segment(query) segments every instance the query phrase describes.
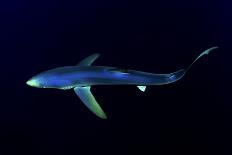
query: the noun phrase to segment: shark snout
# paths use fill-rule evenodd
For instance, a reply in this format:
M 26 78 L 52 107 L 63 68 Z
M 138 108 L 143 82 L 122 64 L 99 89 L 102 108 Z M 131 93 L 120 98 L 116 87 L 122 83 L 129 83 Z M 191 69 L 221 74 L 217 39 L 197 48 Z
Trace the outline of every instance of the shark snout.
M 27 85 L 34 87 L 38 87 L 39 85 L 38 81 L 37 80 L 32 78 L 33 79 L 30 79 L 27 81 L 26 82 Z

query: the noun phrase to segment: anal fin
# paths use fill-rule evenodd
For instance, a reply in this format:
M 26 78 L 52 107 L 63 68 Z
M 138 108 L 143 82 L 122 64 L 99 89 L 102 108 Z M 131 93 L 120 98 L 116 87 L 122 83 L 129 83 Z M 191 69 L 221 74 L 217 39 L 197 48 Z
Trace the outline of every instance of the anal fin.
M 146 86 L 137 86 L 139 90 L 143 91 L 144 93 L 146 89 Z

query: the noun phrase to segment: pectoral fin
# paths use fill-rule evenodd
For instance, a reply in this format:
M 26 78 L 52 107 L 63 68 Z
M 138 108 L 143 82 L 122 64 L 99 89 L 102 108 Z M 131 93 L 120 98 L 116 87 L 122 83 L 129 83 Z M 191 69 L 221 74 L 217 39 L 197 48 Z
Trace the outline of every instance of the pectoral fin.
M 75 87 L 74 90 L 75 92 L 86 106 L 91 110 L 94 114 L 103 119 L 106 119 L 107 117 L 106 115 L 97 102 L 92 94 L 90 90 L 91 87 L 89 86 L 85 86 L 87 87 Z

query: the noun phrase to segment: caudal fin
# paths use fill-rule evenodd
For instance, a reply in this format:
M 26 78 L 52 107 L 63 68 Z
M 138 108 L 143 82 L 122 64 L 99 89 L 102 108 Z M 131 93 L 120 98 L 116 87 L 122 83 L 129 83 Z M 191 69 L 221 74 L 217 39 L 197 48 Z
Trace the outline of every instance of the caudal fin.
M 212 47 L 208 49 L 203 52 L 196 58 L 195 59 L 186 69 L 181 69 L 175 72 L 168 74 L 166 74 L 167 80 L 165 81 L 169 81 L 166 83 L 171 83 L 176 81 L 182 78 L 188 70 L 192 67 L 194 63 L 204 55 L 208 55 L 211 51 L 218 49 L 218 47 Z
M 185 70 L 186 73 L 193 65 L 196 61 L 204 55 L 208 55 L 210 52 L 215 50 L 219 48 L 216 46 L 217 47 L 212 47 L 208 49 L 203 52 L 196 58 L 195 59 Z

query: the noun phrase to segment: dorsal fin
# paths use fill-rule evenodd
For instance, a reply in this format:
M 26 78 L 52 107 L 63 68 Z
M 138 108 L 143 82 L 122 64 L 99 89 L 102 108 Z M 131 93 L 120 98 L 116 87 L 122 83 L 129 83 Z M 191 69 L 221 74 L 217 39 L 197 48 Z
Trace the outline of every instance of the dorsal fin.
M 94 53 L 96 54 L 93 54 L 87 57 L 81 61 L 76 65 L 80 66 L 89 66 L 101 55 L 98 53 Z

